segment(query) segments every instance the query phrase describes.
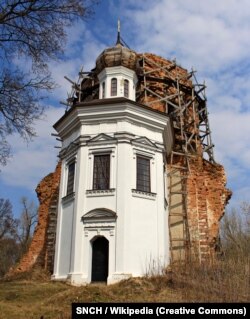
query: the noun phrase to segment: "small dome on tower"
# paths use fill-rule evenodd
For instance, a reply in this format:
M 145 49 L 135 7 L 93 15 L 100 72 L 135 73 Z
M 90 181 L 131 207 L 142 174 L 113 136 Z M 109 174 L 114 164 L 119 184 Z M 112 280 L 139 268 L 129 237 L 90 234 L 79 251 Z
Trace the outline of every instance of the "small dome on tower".
M 128 49 L 130 48 L 125 47 L 119 42 L 113 47 L 111 47 L 104 50 L 98 57 L 96 61 L 96 67 L 97 73 L 100 73 L 104 68 L 109 67 L 119 66 L 123 66 L 129 69 L 136 70 L 137 58 L 137 54 L 135 51 Z
M 99 98 L 101 99 L 105 98 L 124 97 L 129 99 L 135 101 L 136 97 L 136 87 L 138 79 L 136 74 L 138 55 L 136 52 L 124 46 L 121 40 L 120 31 L 120 21 L 118 21 L 118 29 L 116 45 L 113 47 L 105 49 L 98 57 L 96 61 L 96 66 L 95 71 L 99 80 Z

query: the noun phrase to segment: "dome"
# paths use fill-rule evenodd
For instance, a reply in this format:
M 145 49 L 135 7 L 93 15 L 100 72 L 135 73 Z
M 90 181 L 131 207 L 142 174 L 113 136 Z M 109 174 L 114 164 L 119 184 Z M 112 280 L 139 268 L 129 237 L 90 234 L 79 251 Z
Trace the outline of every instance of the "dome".
M 137 57 L 137 53 L 135 51 L 128 49 L 130 48 L 124 47 L 121 43 L 117 43 L 114 47 L 111 47 L 104 50 L 98 57 L 96 61 L 96 69 L 97 73 L 100 73 L 104 68 L 109 67 L 119 66 L 123 66 L 129 69 L 136 70 Z

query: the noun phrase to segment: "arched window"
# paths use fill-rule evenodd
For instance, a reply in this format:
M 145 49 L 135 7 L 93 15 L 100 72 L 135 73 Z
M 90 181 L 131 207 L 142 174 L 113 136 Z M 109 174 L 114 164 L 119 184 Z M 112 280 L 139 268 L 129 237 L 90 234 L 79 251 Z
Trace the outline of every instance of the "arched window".
M 102 98 L 105 98 L 105 82 L 102 82 Z
M 112 78 L 111 81 L 111 96 L 117 96 L 117 80 L 116 78 Z
M 124 81 L 124 97 L 128 98 L 129 96 L 129 82 L 126 78 Z

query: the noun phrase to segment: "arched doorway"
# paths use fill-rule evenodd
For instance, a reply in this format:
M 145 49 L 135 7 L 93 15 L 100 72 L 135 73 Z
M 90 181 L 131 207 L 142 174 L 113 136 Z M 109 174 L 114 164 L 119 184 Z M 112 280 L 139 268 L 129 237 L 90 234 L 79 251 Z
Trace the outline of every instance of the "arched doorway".
M 108 273 L 109 250 L 109 244 L 108 240 L 104 237 L 97 237 L 92 243 L 92 272 L 91 281 L 94 282 L 102 282 L 107 281 Z

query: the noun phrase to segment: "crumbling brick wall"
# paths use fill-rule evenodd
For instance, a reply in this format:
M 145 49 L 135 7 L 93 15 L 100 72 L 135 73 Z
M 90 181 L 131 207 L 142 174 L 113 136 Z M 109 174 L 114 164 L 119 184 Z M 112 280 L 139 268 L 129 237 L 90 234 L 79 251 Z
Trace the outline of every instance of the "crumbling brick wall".
M 191 246 L 192 253 L 201 261 L 205 260 L 214 256 L 215 251 L 217 247 L 217 242 L 219 230 L 219 222 L 224 214 L 225 208 L 226 205 L 231 196 L 231 192 L 226 187 L 226 176 L 223 166 L 211 163 L 197 156 L 198 157 L 190 159 L 190 173 L 187 180 L 187 211 L 188 223 Z
M 225 207 L 232 193 L 226 188 L 226 180 L 224 168 L 220 165 L 206 161 L 203 157 L 202 148 L 197 125 L 190 125 L 192 121 L 197 124 L 199 116 L 191 102 L 189 107 L 185 110 L 184 119 L 184 126 L 188 127 L 189 133 L 194 135 L 192 142 L 193 151 L 189 163 L 190 169 L 187 180 L 187 223 L 192 253 L 203 261 L 214 254 L 219 228 L 219 222 L 224 213 Z M 136 101 L 149 106 L 162 112 L 169 114 L 173 121 L 175 140 L 174 151 L 180 150 L 182 143 L 179 130 L 175 128 L 174 107 L 164 99 L 157 101 L 156 97 L 152 92 L 156 93 L 158 97 L 173 96 L 172 102 L 178 105 L 175 82 L 177 78 L 181 87 L 181 99 L 187 103 L 193 99 L 192 92 L 193 84 L 187 70 L 177 65 L 174 61 L 170 61 L 150 53 L 142 54 L 129 54 L 128 50 L 118 59 L 122 65 L 128 66 L 135 70 L 138 77 L 137 97 Z M 55 245 L 56 204 L 58 197 L 58 190 L 60 178 L 60 163 L 55 172 L 45 177 L 37 187 L 37 192 L 40 203 L 38 224 L 29 250 L 15 269 L 19 271 L 25 271 L 37 264 L 51 271 L 53 267 L 53 257 Z M 98 87 L 97 78 L 98 68 L 113 65 L 114 61 L 111 55 L 114 50 L 109 50 L 105 56 L 99 58 L 97 68 L 92 73 L 95 81 L 85 79 L 81 85 L 84 90 L 82 94 L 83 101 L 98 97 Z M 144 72 L 147 72 L 147 85 L 149 90 L 145 93 L 145 83 Z M 142 61 L 142 57 L 149 59 L 148 63 Z M 130 61 L 125 61 L 127 56 Z M 178 164 L 179 159 L 173 164 Z M 170 162 L 168 158 L 168 167 Z M 115 63 L 118 63 L 116 58 Z
M 173 121 L 175 140 L 173 148 L 174 152 L 182 152 L 185 141 L 181 136 L 180 128 L 175 120 L 178 115 L 178 111 L 173 105 L 179 106 L 179 102 L 190 106 L 183 107 L 182 120 L 182 126 L 185 131 L 187 137 L 190 141 L 191 146 L 187 147 L 186 155 L 191 155 L 185 165 L 185 156 L 175 156 L 168 159 L 167 172 L 171 171 L 173 165 L 175 172 L 177 166 L 187 166 L 187 171 L 179 170 L 179 176 L 187 176 L 185 187 L 179 186 L 175 186 L 173 190 L 176 194 L 172 196 L 170 205 L 177 206 L 179 201 L 184 203 L 178 207 L 174 207 L 173 215 L 177 215 L 169 219 L 171 236 L 178 240 L 182 237 L 184 240 L 172 244 L 175 250 L 171 257 L 174 261 L 178 255 L 183 259 L 183 248 L 189 250 L 188 255 L 196 256 L 201 261 L 213 256 L 216 249 L 219 230 L 219 222 L 225 211 L 225 207 L 231 196 L 231 191 L 226 188 L 226 177 L 224 169 L 221 165 L 204 159 L 201 135 L 205 134 L 199 132 L 199 122 L 202 114 L 206 107 L 204 101 L 195 98 L 194 87 L 191 78 L 191 74 L 185 69 L 177 65 L 174 61 L 170 61 L 150 53 L 138 55 L 141 67 L 138 72 L 139 74 L 138 89 L 138 101 L 162 112 L 168 113 Z M 174 183 L 180 181 L 181 177 L 175 177 Z M 187 219 L 176 216 L 184 215 L 186 210 Z M 186 198 L 181 193 L 187 192 Z M 181 247 L 178 252 L 177 246 Z M 167 101 L 163 97 L 168 97 Z
M 55 232 L 56 223 L 50 218 L 51 214 L 51 207 L 54 207 L 56 198 L 56 204 L 57 204 L 59 185 L 60 181 L 61 169 L 61 163 L 59 162 L 54 173 L 51 173 L 44 177 L 37 187 L 36 192 L 40 203 L 38 213 L 38 222 L 34 232 L 33 238 L 30 246 L 26 254 L 22 258 L 20 262 L 10 271 L 9 275 L 13 273 L 29 271 L 33 266 L 38 265 L 42 267 L 51 271 L 51 266 L 47 256 L 51 256 L 50 249 L 54 250 L 54 246 L 49 245 L 48 234 L 48 229 L 52 222 L 54 226 L 51 232 Z

